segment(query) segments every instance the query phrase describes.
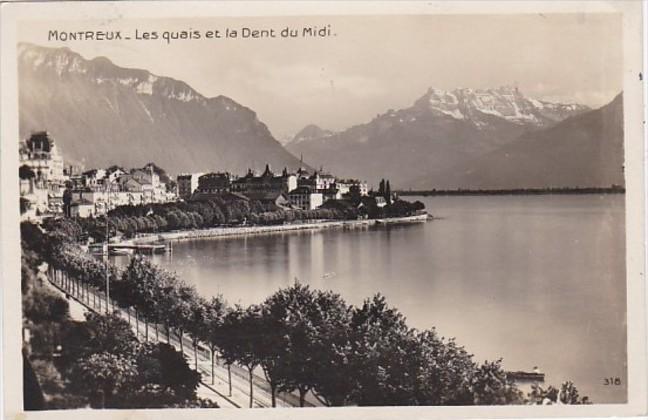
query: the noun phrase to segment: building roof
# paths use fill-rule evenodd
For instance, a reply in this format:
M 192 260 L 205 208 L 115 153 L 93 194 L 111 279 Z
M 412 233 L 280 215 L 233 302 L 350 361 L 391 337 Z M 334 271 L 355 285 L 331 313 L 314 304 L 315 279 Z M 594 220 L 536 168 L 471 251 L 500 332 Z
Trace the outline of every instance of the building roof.
M 81 174 L 84 176 L 95 176 L 99 171 L 99 169 L 91 169 L 86 171 L 85 171 Z
M 260 185 L 265 184 L 276 184 L 283 183 L 285 178 L 284 176 L 253 176 L 249 174 L 245 176 L 232 181 L 233 184 L 256 184 Z
M 233 201 L 238 200 L 247 201 L 251 200 L 247 196 L 233 192 L 208 193 L 196 191 L 191 197 L 191 200 L 202 200 L 214 198 L 218 198 L 227 201 Z
M 265 201 L 271 201 L 273 202 L 282 197 L 286 200 L 286 196 L 282 192 L 276 191 L 261 191 L 259 192 L 250 192 L 245 194 L 248 198 L 252 200 Z
M 176 179 L 190 179 L 194 177 L 200 177 L 204 175 L 204 173 L 200 172 L 198 173 L 182 173 L 177 175 Z
M 112 166 L 106 169 L 105 171 L 107 174 L 111 174 L 120 171 L 123 173 L 126 173 L 126 171 L 121 167 L 117 165 L 112 165 Z
M 229 186 L 232 178 L 228 172 L 219 172 L 217 173 L 213 172 L 202 175 L 198 178 L 198 182 L 199 188 L 207 186 L 208 187 L 219 186 L 224 187 Z
M 264 177 L 274 177 L 274 173 L 270 170 L 270 168 L 269 164 L 266 164 L 265 170 L 261 176 Z
M 359 179 L 339 179 L 335 182 L 342 184 L 362 184 L 366 183 L 366 182 L 358 180 Z
M 33 132 L 30 136 L 25 142 L 25 144 L 30 151 L 38 150 L 45 152 L 50 152 L 54 145 L 54 141 L 51 137 L 47 131 L 39 131 L 37 132 Z

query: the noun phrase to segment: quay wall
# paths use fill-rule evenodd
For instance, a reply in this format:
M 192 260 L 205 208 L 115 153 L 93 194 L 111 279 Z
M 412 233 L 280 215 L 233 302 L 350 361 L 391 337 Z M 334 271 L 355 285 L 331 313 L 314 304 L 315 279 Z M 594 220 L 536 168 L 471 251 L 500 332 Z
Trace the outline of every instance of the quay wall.
M 346 220 L 342 221 L 338 220 L 332 221 L 314 221 L 306 223 L 296 223 L 279 225 L 259 226 L 217 227 L 212 228 L 165 232 L 154 234 L 147 234 L 121 243 L 125 244 L 144 244 L 163 241 L 174 241 L 204 238 L 230 237 L 237 236 L 265 234 L 290 231 L 311 230 L 317 230 L 335 228 L 354 228 L 372 226 L 378 224 L 389 224 L 422 222 L 427 220 L 430 215 L 422 215 L 384 219 Z

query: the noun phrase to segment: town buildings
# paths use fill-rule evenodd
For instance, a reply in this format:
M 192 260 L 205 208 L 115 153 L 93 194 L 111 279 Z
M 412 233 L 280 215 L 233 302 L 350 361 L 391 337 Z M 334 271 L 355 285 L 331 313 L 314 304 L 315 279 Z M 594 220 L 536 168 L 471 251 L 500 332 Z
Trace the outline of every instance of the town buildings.
M 293 173 L 286 168 L 279 174 L 275 174 L 267 164 L 265 170 L 259 175 L 255 174 L 250 168 L 244 176 L 237 177 L 227 172 L 215 172 L 204 174 L 182 174 L 177 176 L 178 196 L 185 200 L 210 198 L 228 193 L 237 194 L 259 202 L 264 205 L 273 205 L 282 208 L 315 209 L 330 199 L 340 199 L 354 189 L 361 195 L 368 195 L 367 183 L 356 180 L 339 180 L 331 174 L 320 171 L 310 172 L 302 167 Z
M 21 211 L 26 218 L 35 218 L 45 215 L 64 214 L 71 217 L 91 217 L 100 216 L 119 206 L 170 202 L 179 199 L 187 200 L 211 198 L 224 195 L 235 196 L 261 204 L 265 208 L 291 208 L 309 210 L 318 208 L 329 200 L 340 199 L 349 193 L 368 194 L 366 183 L 355 180 L 339 180 L 334 176 L 321 170 L 311 172 L 303 168 L 291 173 L 287 168 L 275 175 L 268 164 L 259 176 L 251 170 L 239 177 L 227 172 L 187 173 L 178 175 L 176 185 L 172 186 L 162 170 L 151 164 L 129 170 L 114 165 L 108 168 L 93 168 L 85 171 L 71 166 L 66 171 L 62 156 L 52 136 L 45 131 L 33 133 L 20 144 L 20 179 Z
M 25 214 L 27 218 L 48 213 L 61 213 L 63 204 L 63 194 L 67 177 L 64 171 L 63 159 L 51 135 L 45 131 L 33 133 L 19 145 L 20 167 L 19 175 L 21 200 L 25 200 L 26 205 Z
M 244 194 L 249 193 L 280 192 L 287 193 L 294 189 L 298 186 L 296 174 L 289 173 L 286 167 L 280 175 L 275 175 L 267 164 L 264 171 L 260 176 L 256 176 L 250 169 L 245 176 L 233 180 L 231 187 L 232 191 Z
M 130 205 L 143 205 L 153 203 L 161 203 L 175 201 L 177 197 L 175 191 L 169 191 L 165 182 L 161 180 L 153 164 L 149 164 L 142 168 L 136 168 L 127 172 L 123 169 L 118 167 L 111 167 L 106 170 L 102 169 L 91 170 L 84 173 L 83 187 L 72 188 L 71 202 L 69 206 L 79 208 L 92 204 L 94 210 L 90 211 L 75 210 L 81 215 L 90 213 L 91 216 L 99 216 L 119 206 Z

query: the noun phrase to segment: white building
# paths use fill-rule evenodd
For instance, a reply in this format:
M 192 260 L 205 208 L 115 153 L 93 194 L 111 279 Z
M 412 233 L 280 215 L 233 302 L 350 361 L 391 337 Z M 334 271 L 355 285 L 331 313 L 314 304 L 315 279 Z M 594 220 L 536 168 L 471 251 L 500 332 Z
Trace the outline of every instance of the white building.
M 93 169 L 86 171 L 82 174 L 84 182 L 84 186 L 91 188 L 96 188 L 102 186 L 106 177 L 106 171 L 103 169 Z
M 188 200 L 194 192 L 195 192 L 199 185 L 199 178 L 205 174 L 201 173 L 186 173 L 178 175 L 176 179 L 177 187 L 177 191 L 178 197 L 183 199 Z
M 95 205 L 91 202 L 85 199 L 77 202 L 73 202 L 70 206 L 70 217 L 79 217 L 84 218 L 96 216 Z
M 20 161 L 22 165 L 26 165 L 34 171 L 37 177 L 53 183 L 64 183 L 66 179 L 64 172 L 64 166 L 63 159 L 52 137 L 45 131 L 34 133 L 20 145 Z
M 62 209 L 62 197 L 67 177 L 64 172 L 64 166 L 63 159 L 52 137 L 46 131 L 32 133 L 29 138 L 21 142 L 19 151 L 21 171 L 20 178 L 20 187 L 21 197 L 29 201 L 32 208 L 39 213 L 60 213 Z
M 310 210 L 315 209 L 319 207 L 323 204 L 323 194 L 320 192 L 316 192 L 312 191 L 309 187 L 299 187 L 288 193 L 289 203 L 294 207 L 304 210 Z
M 336 181 L 335 186 L 337 188 L 341 195 L 348 194 L 353 186 L 357 186 L 361 196 L 365 196 L 368 195 L 368 183 L 353 179 L 345 179 Z
M 334 176 L 330 174 L 321 172 L 316 172 L 308 177 L 301 176 L 298 180 L 299 187 L 305 186 L 310 188 L 313 190 L 328 190 L 335 184 L 336 180 Z

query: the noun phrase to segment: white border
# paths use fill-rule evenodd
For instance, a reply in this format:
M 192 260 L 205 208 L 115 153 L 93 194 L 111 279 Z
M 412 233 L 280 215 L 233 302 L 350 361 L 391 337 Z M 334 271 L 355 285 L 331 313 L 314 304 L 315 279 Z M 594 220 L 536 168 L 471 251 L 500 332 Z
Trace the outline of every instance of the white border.
M 205 1 L 177 2 L 152 2 L 69 2 L 41 3 L 3 3 L 1 11 L 1 83 L 0 122 L 1 126 L 0 171 L 0 235 L 1 240 L 0 261 L 3 277 L 3 382 L 4 412 L 7 418 L 93 418 L 97 419 L 120 418 L 271 418 L 294 419 L 307 415 L 313 419 L 338 418 L 364 418 L 381 419 L 406 418 L 583 417 L 643 415 L 646 411 L 648 390 L 646 384 L 646 293 L 644 281 L 645 251 L 645 199 L 644 148 L 642 124 L 642 83 L 637 79 L 642 67 L 642 3 L 635 1 L 624 2 L 576 1 L 565 2 L 539 1 L 518 2 L 504 1 L 480 2 L 320 2 L 209 2 Z M 216 410 L 195 409 L 191 410 L 82 410 L 51 412 L 22 412 L 22 386 L 20 291 L 19 215 L 17 201 L 18 138 L 16 54 L 16 22 L 23 20 L 79 19 L 178 18 L 229 16 L 365 15 L 409 14 L 506 14 L 541 13 L 622 13 L 624 44 L 624 101 L 626 180 L 626 214 L 628 333 L 628 403 L 590 406 L 420 407 L 342 408 Z

